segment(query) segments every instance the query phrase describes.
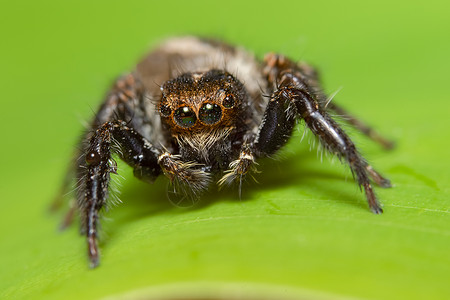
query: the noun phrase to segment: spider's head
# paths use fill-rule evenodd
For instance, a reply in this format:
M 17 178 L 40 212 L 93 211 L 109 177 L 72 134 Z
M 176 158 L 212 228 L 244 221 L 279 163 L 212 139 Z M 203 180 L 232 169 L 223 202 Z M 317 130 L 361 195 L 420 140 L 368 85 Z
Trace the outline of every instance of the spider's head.
M 158 104 L 158 109 L 163 121 L 169 125 L 173 133 L 178 134 L 186 132 L 202 132 L 220 129 L 230 129 L 239 125 L 247 114 L 245 105 L 247 96 L 244 86 L 235 77 L 225 71 L 217 70 L 210 70 L 210 71 L 198 73 L 185 73 L 174 79 L 165 82 L 161 88 L 162 94 L 161 100 Z

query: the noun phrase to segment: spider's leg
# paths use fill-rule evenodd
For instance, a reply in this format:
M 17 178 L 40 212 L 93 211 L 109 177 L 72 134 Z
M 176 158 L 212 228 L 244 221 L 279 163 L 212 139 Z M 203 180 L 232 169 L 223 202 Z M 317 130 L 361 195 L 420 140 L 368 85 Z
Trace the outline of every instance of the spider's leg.
M 114 152 L 128 164 L 134 168 L 134 174 L 139 178 L 150 182 L 162 172 L 156 159 L 160 152 L 153 145 L 133 128 L 151 127 L 151 120 L 144 120 L 142 116 L 147 116 L 143 110 L 145 106 L 145 90 L 143 86 L 134 74 L 127 74 L 116 81 L 104 101 L 91 125 L 92 130 L 87 132 L 80 144 L 77 162 L 77 199 L 76 206 L 80 210 L 81 220 L 81 232 L 87 235 L 90 262 L 92 267 L 98 266 L 97 227 L 100 210 L 106 203 L 111 172 L 116 173 L 116 165 L 111 156 Z
M 292 134 L 293 129 L 296 123 L 296 109 L 290 102 L 270 101 L 267 106 L 260 126 L 256 135 L 242 146 L 240 152 L 239 157 L 231 162 L 229 166 L 230 168 L 219 181 L 219 185 L 229 184 L 237 180 L 241 183 L 243 177 L 251 170 L 255 170 L 255 158 L 267 157 L 273 155 L 282 147 L 286 144 Z
M 116 173 L 116 165 L 111 156 L 114 152 L 129 165 L 134 168 L 134 175 L 140 179 L 151 182 L 163 172 L 167 175 L 169 173 L 179 180 L 188 185 L 195 191 L 202 190 L 209 181 L 209 174 L 195 168 L 192 164 L 183 162 L 175 156 L 157 149 L 146 139 L 123 121 L 111 121 L 103 124 L 90 139 L 88 148 L 83 156 L 85 163 L 79 167 L 80 187 L 78 197 L 78 205 L 81 215 L 82 232 L 86 234 L 88 243 L 88 253 L 92 268 L 96 267 L 99 262 L 97 235 L 100 210 L 106 203 L 111 172 Z
M 89 144 L 83 156 L 85 163 L 79 167 L 80 188 L 78 194 L 78 205 L 81 216 L 82 232 L 86 234 L 88 243 L 88 251 L 91 267 L 96 267 L 99 262 L 99 257 L 97 241 L 97 236 L 99 217 L 99 213 L 102 208 L 106 204 L 110 179 L 110 173 L 116 173 L 116 165 L 111 156 L 114 153 L 118 154 L 125 162 L 134 167 L 135 173 L 140 173 L 142 177 L 150 180 L 156 178 L 161 172 L 158 162 L 158 150 L 132 128 L 127 127 L 125 122 L 121 121 L 114 121 L 105 123 L 97 129 L 90 139 Z
M 73 180 L 76 175 L 76 164 L 77 160 L 74 160 L 70 165 L 67 171 L 60 189 L 58 193 L 51 204 L 50 209 L 51 212 L 54 212 L 60 209 L 65 203 L 65 199 L 66 195 L 70 193 L 73 189 Z M 72 224 L 77 208 L 76 204 L 76 200 L 74 197 L 70 197 L 70 199 L 68 202 L 69 209 L 66 213 L 59 227 L 60 230 L 64 230 Z
M 84 153 L 87 151 L 88 143 L 95 129 L 99 128 L 103 123 L 117 119 L 126 120 L 133 120 L 134 123 L 143 122 L 141 118 L 135 116 L 135 108 L 140 107 L 145 100 L 144 93 L 144 89 L 140 81 L 136 78 L 135 74 L 130 73 L 123 76 L 116 80 L 90 126 L 90 130 L 87 131 L 79 142 L 79 146 L 77 150 L 74 154 L 74 158 L 69 166 L 59 191 L 51 205 L 50 210 L 54 211 L 60 208 L 65 201 L 66 196 L 74 191 L 74 179 L 77 175 L 79 166 L 84 164 Z M 74 214 L 77 208 L 76 203 L 71 196 L 69 204 L 70 208 L 59 228 L 63 229 L 70 225 Z M 80 177 L 77 177 L 78 182 L 75 186 L 79 186 Z
M 255 169 L 255 159 L 270 156 L 274 154 L 282 147 L 286 144 L 292 134 L 293 129 L 296 123 L 296 108 L 289 102 L 270 101 L 266 107 L 263 118 L 256 135 L 249 139 L 241 148 L 240 153 L 238 158 L 230 163 L 230 168 L 219 181 L 219 185 L 229 184 L 237 180 L 242 181 L 242 179 L 250 170 Z
M 300 71 L 305 82 L 312 88 L 308 89 L 313 92 L 317 96 L 317 100 L 323 109 L 330 110 L 336 113 L 347 123 L 351 125 L 368 137 L 386 149 L 391 149 L 395 147 L 395 143 L 382 136 L 379 132 L 369 126 L 364 122 L 358 118 L 354 116 L 333 101 L 322 92 L 320 85 L 319 74 L 315 68 L 307 64 L 302 62 L 295 67 Z
M 59 191 L 58 192 L 52 202 L 49 209 L 53 212 L 58 210 L 62 207 L 64 203 L 64 199 L 67 193 L 69 193 L 72 187 L 73 181 L 73 179 L 75 175 L 75 170 L 76 168 L 74 163 L 71 163 L 65 175 Z
M 382 146 L 386 149 L 394 149 L 395 143 L 387 139 L 381 135 L 375 130 L 369 126 L 364 122 L 348 113 L 346 110 L 332 102 L 331 101 L 327 107 L 337 113 L 345 121 L 351 125 L 368 137 Z
M 373 177 L 375 181 L 387 186 L 390 182 L 374 171 L 357 150 L 353 142 L 337 123 L 329 115 L 318 102 L 317 98 L 299 68 L 292 62 L 281 56 L 271 55 L 266 57 L 266 69 L 268 79 L 274 86 L 274 91 L 269 102 L 258 137 L 255 144 L 265 152 L 276 151 L 279 143 L 283 143 L 288 139 L 284 136 L 289 135 L 293 125 L 290 116 L 294 114 L 305 120 L 307 126 L 317 136 L 328 151 L 345 159 L 356 178 L 359 186 L 364 188 L 367 200 L 372 211 L 377 214 L 382 213 L 382 209 L 374 193 L 369 177 Z M 273 143 L 263 140 L 265 136 L 272 137 Z M 287 126 L 282 124 L 283 120 L 289 121 Z M 282 122 L 274 121 L 276 117 Z M 287 127 L 283 130 L 283 126 Z

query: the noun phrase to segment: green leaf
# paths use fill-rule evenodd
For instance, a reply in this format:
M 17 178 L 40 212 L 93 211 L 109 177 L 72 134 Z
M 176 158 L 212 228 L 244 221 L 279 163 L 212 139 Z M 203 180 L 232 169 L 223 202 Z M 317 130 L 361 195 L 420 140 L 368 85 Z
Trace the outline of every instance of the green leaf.
M 166 3 L 100 1 L 71 4 L 65 2 L 7 3 L 0 13 L 3 32 L 1 54 L 2 107 L 0 115 L 2 121 L 0 227 L 0 299 L 125 299 L 445 299 L 450 298 L 450 234 L 448 150 L 450 137 L 448 76 L 450 45 L 447 1 L 430 1 L 427 5 L 401 1 L 382 1 L 372 2 L 350 1 L 301 3 L 225 1 L 215 5 L 204 2 Z M 213 189 L 191 208 L 174 207 L 167 198 L 167 179 L 159 178 L 152 186 L 139 182 L 125 165 L 120 164 L 121 204 L 107 212 L 102 223 L 101 266 L 93 271 L 88 268 L 86 242 L 78 233 L 77 222 L 65 232 L 58 232 L 57 228 L 64 215 L 64 210 L 53 215 L 46 211 L 57 192 L 82 127 L 79 121 L 91 118 L 109 85 L 116 76 L 132 68 L 148 47 L 165 37 L 185 33 L 219 37 L 252 50 L 260 56 L 269 51 L 281 52 L 293 58 L 306 60 L 319 68 L 327 93 L 343 88 L 333 99 L 398 144 L 393 151 L 385 151 L 349 127 L 350 134 L 372 165 L 394 183 L 393 189 L 375 188 L 386 213 L 382 215 L 372 214 L 346 166 L 310 150 L 311 133 L 301 143 L 302 125 L 278 158 L 259 161 L 256 183 L 250 178 L 244 183 L 242 200 L 236 188 L 220 191 Z

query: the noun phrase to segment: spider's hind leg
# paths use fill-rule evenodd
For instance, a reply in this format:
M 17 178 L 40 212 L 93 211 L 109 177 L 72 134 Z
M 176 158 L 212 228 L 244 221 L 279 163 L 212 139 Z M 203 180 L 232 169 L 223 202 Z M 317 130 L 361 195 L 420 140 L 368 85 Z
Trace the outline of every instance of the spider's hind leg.
M 395 148 L 395 143 L 382 136 L 382 135 L 362 121 L 359 118 L 355 117 L 338 105 L 332 102 L 326 107 L 335 112 L 341 117 L 342 117 L 344 121 L 355 127 L 355 128 L 374 141 L 379 144 L 384 148 L 388 150 Z
M 320 85 L 319 74 L 315 68 L 303 62 L 295 66 L 301 73 L 303 80 L 308 83 L 310 91 L 314 93 L 317 97 L 317 100 L 324 110 L 331 111 L 337 114 L 347 123 L 351 125 L 359 131 L 384 148 L 388 150 L 395 148 L 395 143 L 386 138 L 359 118 L 355 117 L 345 109 L 338 105 L 332 100 L 334 96 L 328 97 L 321 91 Z M 272 59 L 272 63 L 274 58 L 280 58 L 273 55 L 267 57 Z M 381 183 L 380 186 L 384 186 Z

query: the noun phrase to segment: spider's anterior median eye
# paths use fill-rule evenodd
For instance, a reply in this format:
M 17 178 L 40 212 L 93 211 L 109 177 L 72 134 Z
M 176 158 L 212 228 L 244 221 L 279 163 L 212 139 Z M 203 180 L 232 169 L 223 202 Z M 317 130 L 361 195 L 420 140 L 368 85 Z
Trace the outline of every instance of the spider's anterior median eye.
M 185 128 L 189 128 L 195 125 L 197 119 L 195 113 L 190 107 L 186 106 L 177 109 L 174 113 L 174 121 L 181 127 Z
M 231 108 L 233 107 L 235 103 L 234 96 L 232 95 L 228 95 L 223 99 L 222 103 L 225 108 Z
M 204 123 L 210 125 L 217 123 L 221 118 L 222 114 L 222 111 L 219 105 L 215 104 L 207 103 L 203 105 L 202 106 L 199 111 L 199 119 Z

